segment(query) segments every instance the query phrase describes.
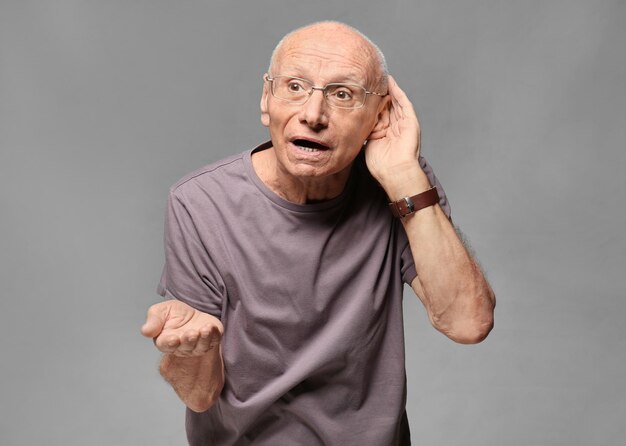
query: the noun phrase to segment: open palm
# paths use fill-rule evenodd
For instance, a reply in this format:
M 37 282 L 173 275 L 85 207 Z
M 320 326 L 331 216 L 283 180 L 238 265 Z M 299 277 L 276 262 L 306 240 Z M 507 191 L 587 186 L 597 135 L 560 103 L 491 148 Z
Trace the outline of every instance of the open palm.
M 223 327 L 220 321 L 211 315 L 199 311 L 180 301 L 169 300 L 154 305 L 149 309 L 147 319 L 142 329 L 142 335 L 152 337 L 156 346 L 160 351 L 186 357 L 203 355 L 219 345 L 223 332 Z

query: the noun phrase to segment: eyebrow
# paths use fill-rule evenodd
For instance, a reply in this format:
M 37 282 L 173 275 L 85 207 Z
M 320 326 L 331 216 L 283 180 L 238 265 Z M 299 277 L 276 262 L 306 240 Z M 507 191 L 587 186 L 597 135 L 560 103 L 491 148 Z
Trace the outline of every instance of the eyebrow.
M 297 77 L 311 81 L 308 77 L 302 74 L 306 71 L 302 66 L 295 64 L 291 65 L 290 69 L 273 74 L 276 75 L 280 75 Z M 355 78 L 348 75 L 329 82 L 327 83 L 342 83 L 363 86 L 367 85 L 367 81 L 360 81 Z M 290 74 L 292 73 L 300 73 L 298 74 Z

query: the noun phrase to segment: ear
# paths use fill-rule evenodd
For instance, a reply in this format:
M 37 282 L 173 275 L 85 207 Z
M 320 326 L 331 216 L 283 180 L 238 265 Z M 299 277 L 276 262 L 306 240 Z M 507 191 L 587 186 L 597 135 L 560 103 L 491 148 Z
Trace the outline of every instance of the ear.
M 269 95 L 268 82 L 264 80 L 266 75 L 264 76 L 262 96 L 260 101 L 261 119 L 262 125 L 269 128 L 270 120 L 268 108 L 268 101 Z
M 369 136 L 368 135 L 368 140 L 380 139 L 386 135 L 386 131 L 390 124 L 390 114 L 391 98 L 388 94 L 387 96 L 383 97 L 378 107 L 375 124 Z

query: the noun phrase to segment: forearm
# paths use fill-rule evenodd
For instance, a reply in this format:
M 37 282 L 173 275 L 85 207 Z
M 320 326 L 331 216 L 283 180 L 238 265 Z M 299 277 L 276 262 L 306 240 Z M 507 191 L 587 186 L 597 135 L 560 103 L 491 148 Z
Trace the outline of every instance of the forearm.
M 464 343 L 472 343 L 479 342 L 486 337 L 493 325 L 493 310 L 495 303 L 495 297 L 482 272 L 463 244 L 449 220 L 438 204 L 421 210 L 404 218 L 402 223 L 406 231 L 418 275 L 419 295 L 425 306 L 434 326 L 453 340 Z M 395 200 L 427 190 L 430 186 L 424 173 L 413 166 L 399 172 L 394 181 L 388 184 L 386 190 L 391 199 Z
M 224 385 L 224 371 L 221 347 L 218 347 L 201 356 L 183 357 L 168 353 L 164 354 L 160 366 L 160 373 L 171 385 L 181 400 L 192 410 L 199 412 L 203 412 L 209 409 L 218 399 Z
M 493 310 L 495 303 L 495 297 L 476 262 L 464 247 L 456 232 L 439 206 L 438 205 L 418 211 L 415 215 L 407 217 L 403 223 L 410 243 L 422 292 L 420 296 L 424 303 L 434 326 L 453 340 L 464 343 L 472 343 L 479 342 L 486 337 L 493 325 Z

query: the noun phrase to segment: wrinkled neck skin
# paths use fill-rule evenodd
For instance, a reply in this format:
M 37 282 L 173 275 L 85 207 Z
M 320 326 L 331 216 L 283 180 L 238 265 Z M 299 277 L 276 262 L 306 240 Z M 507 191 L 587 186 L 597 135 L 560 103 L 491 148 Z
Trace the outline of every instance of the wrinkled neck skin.
M 252 154 L 252 164 L 256 173 L 266 186 L 279 196 L 292 203 L 303 204 L 319 202 L 333 199 L 342 193 L 348 181 L 352 164 L 341 171 L 324 177 L 308 176 L 293 176 L 278 162 L 273 147 Z

